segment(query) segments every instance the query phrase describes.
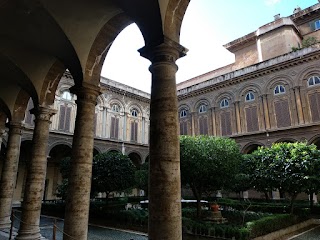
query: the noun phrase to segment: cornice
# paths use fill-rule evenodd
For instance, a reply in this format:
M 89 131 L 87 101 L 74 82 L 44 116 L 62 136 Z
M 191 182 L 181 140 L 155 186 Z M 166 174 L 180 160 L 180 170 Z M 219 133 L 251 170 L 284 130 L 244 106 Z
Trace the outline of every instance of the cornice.
M 242 75 L 234 77 L 230 77 L 229 79 L 225 80 L 202 87 L 200 86 L 194 90 L 192 90 L 187 93 L 183 93 L 179 94 L 179 92 L 183 92 L 185 90 L 189 88 L 181 89 L 178 92 L 178 101 L 190 98 L 220 89 L 226 87 L 238 84 L 245 81 L 263 76 L 296 66 L 304 63 L 316 60 L 320 58 L 320 50 L 318 50 L 298 57 L 274 64 L 251 72 L 245 73 Z M 215 79 L 221 78 L 229 74 L 226 74 L 221 76 L 214 78 Z M 230 74 L 235 74 L 239 70 L 229 73 Z M 211 79 L 201 83 L 203 84 L 214 79 Z M 266 61 L 273 61 L 271 59 Z M 250 66 L 246 68 L 248 69 L 251 67 Z M 245 68 L 240 70 L 246 69 Z M 193 86 L 189 87 L 190 88 Z

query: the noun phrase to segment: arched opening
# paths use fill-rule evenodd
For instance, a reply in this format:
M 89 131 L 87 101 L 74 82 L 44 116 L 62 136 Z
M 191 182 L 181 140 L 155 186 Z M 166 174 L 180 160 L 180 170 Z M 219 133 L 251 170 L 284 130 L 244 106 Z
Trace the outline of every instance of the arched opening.
M 310 143 L 313 144 L 317 146 L 317 149 L 320 149 L 320 138 L 317 138 L 315 139 Z
M 260 147 L 264 145 L 261 144 L 256 143 L 252 144 L 251 144 L 244 147 L 242 151 L 243 154 L 250 154 L 256 150 Z
M 56 199 L 57 197 L 57 189 L 58 185 L 62 183 L 61 165 L 61 161 L 66 158 L 71 156 L 71 147 L 65 144 L 58 144 L 53 147 L 50 151 L 49 156 L 47 167 L 47 173 L 45 182 L 45 186 L 43 200 L 49 200 Z
M 130 159 L 137 168 L 139 168 L 142 163 L 142 161 L 140 155 L 137 153 L 133 152 L 128 155 Z

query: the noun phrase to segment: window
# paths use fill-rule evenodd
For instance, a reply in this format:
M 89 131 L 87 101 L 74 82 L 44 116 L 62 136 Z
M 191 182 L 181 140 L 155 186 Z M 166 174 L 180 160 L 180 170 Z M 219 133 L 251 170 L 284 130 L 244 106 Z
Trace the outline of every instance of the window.
M 62 99 L 70 101 L 72 100 L 72 96 L 69 91 L 64 91 L 61 96 Z
M 314 23 L 314 30 L 319 30 L 320 28 L 320 20 L 316 20 Z
M 180 111 L 180 118 L 183 118 L 187 116 L 187 111 L 184 109 Z
M 276 95 L 280 94 L 285 93 L 285 87 L 282 85 L 277 85 L 274 90 L 274 95 Z
M 203 113 L 207 112 L 207 106 L 203 104 L 201 105 L 200 105 L 199 109 L 199 113 Z
M 308 80 L 308 86 L 312 86 L 315 85 L 320 84 L 320 77 L 318 76 L 311 76 Z
M 245 101 L 253 101 L 255 98 L 254 93 L 251 91 L 249 91 L 246 95 Z
M 226 108 L 229 107 L 229 102 L 225 97 L 220 103 L 220 107 L 222 108 Z
M 120 112 L 120 108 L 119 105 L 115 104 L 111 106 L 113 107 L 111 108 L 113 112 Z
M 131 112 L 131 116 L 136 117 L 138 116 L 138 113 L 136 109 L 133 109 Z
M 59 124 L 58 129 L 64 131 L 70 131 L 70 125 L 71 109 L 72 108 L 67 105 L 60 105 L 59 114 Z
M 111 117 L 110 135 L 110 138 L 114 139 L 118 139 L 119 133 L 119 118 L 113 117 Z
M 137 142 L 138 136 L 137 138 L 138 132 L 138 122 L 131 122 L 131 141 L 136 142 Z

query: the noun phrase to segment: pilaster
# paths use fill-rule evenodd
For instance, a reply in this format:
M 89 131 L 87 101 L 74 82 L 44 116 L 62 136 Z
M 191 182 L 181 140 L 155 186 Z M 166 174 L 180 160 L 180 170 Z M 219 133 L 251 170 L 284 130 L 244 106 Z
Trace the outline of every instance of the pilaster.
M 293 88 L 295 98 L 296 108 L 298 119 L 298 123 L 301 124 L 299 125 L 304 124 L 304 119 L 302 106 L 301 102 L 300 87 L 301 86 L 297 86 Z
M 241 133 L 242 132 L 241 127 L 240 111 L 239 106 L 240 101 L 239 103 L 239 101 L 235 101 L 234 104 L 236 119 L 236 127 L 237 133 Z
M 265 95 L 261 95 L 262 100 L 263 104 L 264 115 L 265 125 L 265 129 L 267 130 L 271 128 L 270 121 L 269 111 L 268 106 L 268 101 L 267 94 L 263 94 Z

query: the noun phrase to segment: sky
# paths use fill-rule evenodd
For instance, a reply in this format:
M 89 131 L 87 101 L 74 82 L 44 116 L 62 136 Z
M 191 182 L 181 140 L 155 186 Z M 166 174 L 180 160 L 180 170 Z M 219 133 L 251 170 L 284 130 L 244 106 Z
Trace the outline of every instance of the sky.
M 234 62 L 234 55 L 224 48 L 223 45 L 252 32 L 257 30 L 261 26 L 273 21 L 276 14 L 280 14 L 281 18 L 291 15 L 294 9 L 299 6 L 303 9 L 318 3 L 318 0 L 228 0 L 221 1 L 215 0 L 191 0 L 183 20 L 180 36 L 180 44 L 189 49 L 187 55 L 176 62 L 179 68 L 176 77 L 177 83 L 184 81 L 205 73 Z M 150 65 L 150 61 L 140 56 L 137 50 L 144 46 L 144 41 L 139 29 L 135 24 L 131 24 L 120 33 L 112 45 L 108 53 L 104 63 L 101 75 L 110 79 L 120 82 L 148 93 L 151 91 L 151 75 L 148 69 Z

